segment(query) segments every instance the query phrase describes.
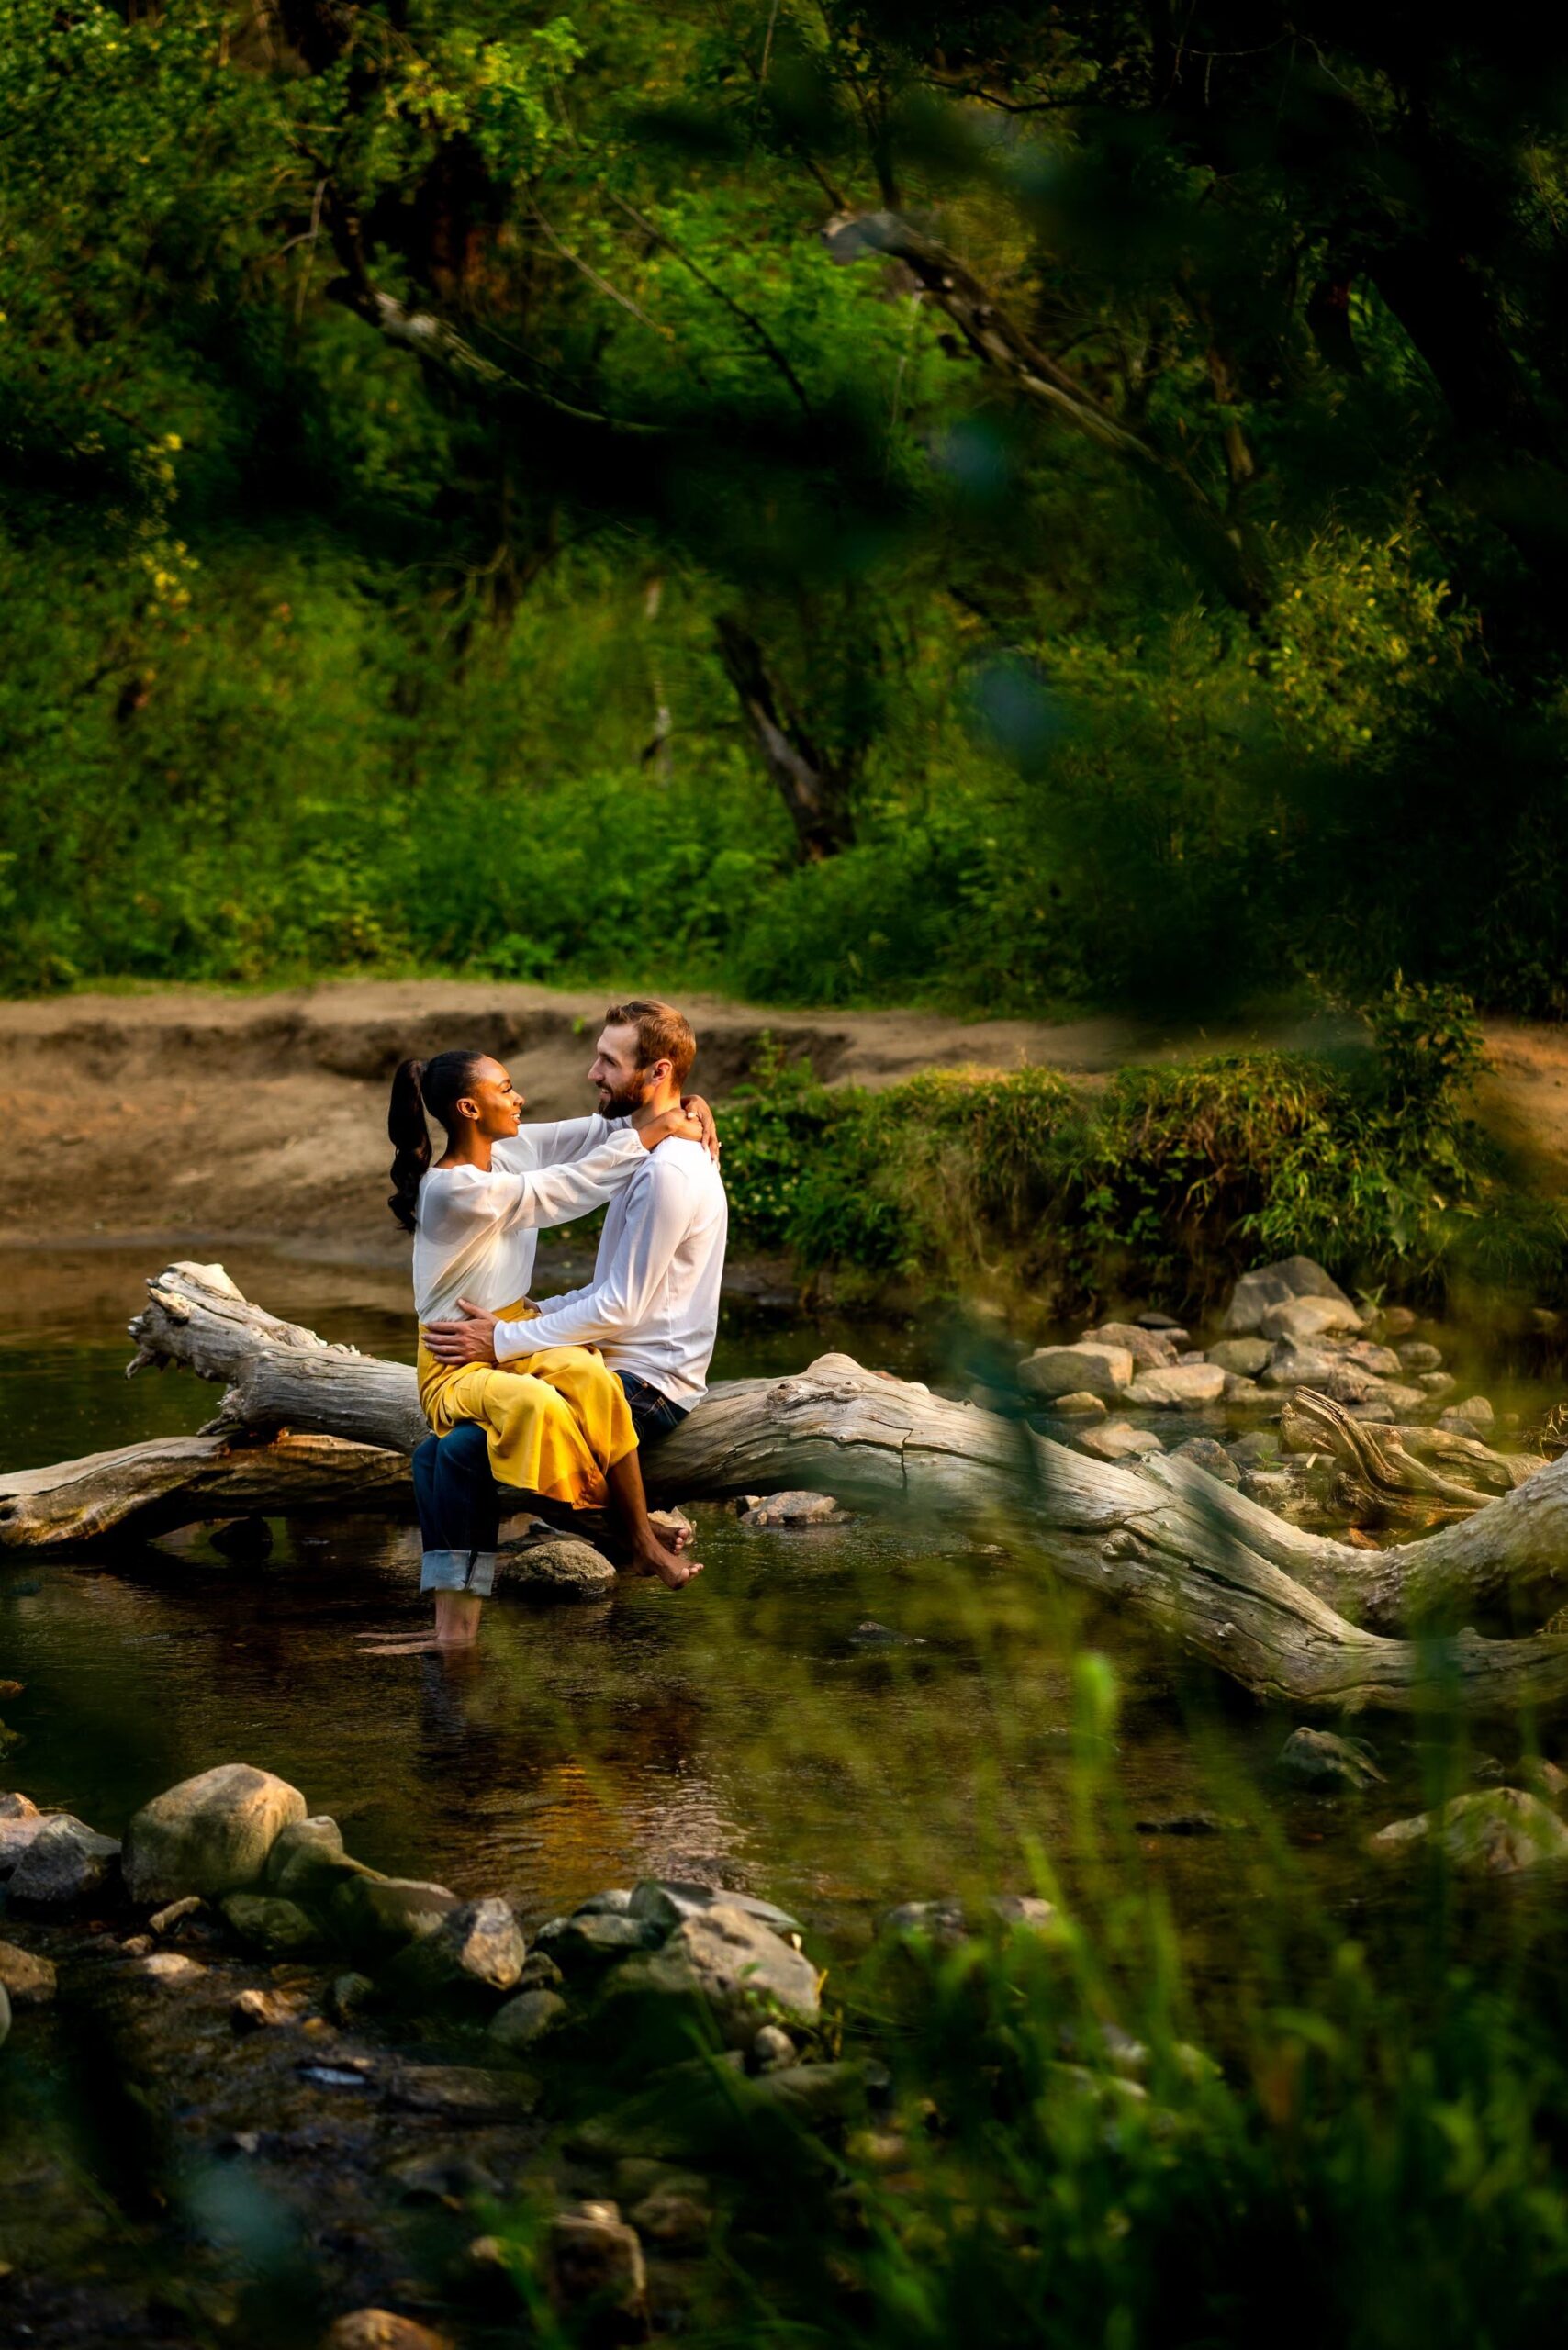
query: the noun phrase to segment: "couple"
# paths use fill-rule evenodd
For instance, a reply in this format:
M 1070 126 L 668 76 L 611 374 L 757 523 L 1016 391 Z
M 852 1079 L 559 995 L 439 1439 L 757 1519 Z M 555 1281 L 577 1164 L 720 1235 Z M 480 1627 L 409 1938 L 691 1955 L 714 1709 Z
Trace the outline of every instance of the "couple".
M 712 1117 L 700 1097 L 682 1097 L 697 1048 L 689 1023 L 667 1003 L 635 999 L 609 1009 L 588 1076 L 599 1097 L 599 1114 L 550 1124 L 521 1125 L 523 1099 L 502 1065 L 484 1053 L 452 1051 L 398 1068 L 389 1107 L 394 1214 L 412 1234 L 420 1401 L 433 1433 L 414 1452 L 412 1466 L 423 1549 L 420 1591 L 434 1593 L 436 1644 L 461 1647 L 476 1639 L 481 1601 L 491 1594 L 501 1512 L 539 1505 L 613 1513 L 630 1564 L 678 1589 L 702 1570 L 649 1524 L 637 1446 L 675 1427 L 701 1396 L 714 1343 L 728 1214 Z M 609 1203 L 592 1283 L 536 1305 L 529 1298 L 538 1229 L 565 1223 Z M 447 1149 L 432 1167 L 427 1112 L 446 1130 Z

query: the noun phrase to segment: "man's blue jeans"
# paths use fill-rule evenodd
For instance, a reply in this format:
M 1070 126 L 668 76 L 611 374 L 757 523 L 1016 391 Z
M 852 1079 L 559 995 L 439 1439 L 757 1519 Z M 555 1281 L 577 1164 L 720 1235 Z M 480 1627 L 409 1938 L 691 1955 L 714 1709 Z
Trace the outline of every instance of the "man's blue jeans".
M 441 1438 L 430 1436 L 414 1450 L 411 1467 L 423 1549 L 420 1591 L 462 1590 L 487 1598 L 493 1589 L 501 1512 L 500 1494 L 490 1470 L 485 1429 L 465 1422 Z M 640 1446 L 669 1432 L 687 1416 L 686 1411 L 637 1375 L 620 1371 L 617 1374 L 630 1408 Z

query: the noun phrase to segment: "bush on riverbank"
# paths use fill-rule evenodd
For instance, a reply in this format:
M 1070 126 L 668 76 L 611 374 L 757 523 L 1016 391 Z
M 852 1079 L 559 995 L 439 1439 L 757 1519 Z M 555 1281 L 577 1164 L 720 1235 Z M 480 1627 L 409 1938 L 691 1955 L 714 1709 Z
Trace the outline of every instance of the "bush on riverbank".
M 1511 1195 L 1498 1153 L 1468 1114 L 1468 1091 L 1481 1065 L 1480 1030 L 1466 998 L 1400 981 L 1366 1013 L 1367 1046 L 1340 1053 L 1258 1052 L 1124 1070 L 1097 1090 L 1047 1070 L 927 1072 L 882 1092 L 823 1087 L 808 1068 L 769 1053 L 727 1108 L 725 1172 L 739 1238 L 756 1248 L 789 1250 L 803 1270 L 970 1292 L 1022 1280 L 1065 1301 L 1144 1292 L 1197 1304 L 1234 1273 L 1238 1262 L 1305 1251 L 1364 1284 L 1433 1291 L 1466 1272 L 1497 1282 L 1553 1281 L 1568 1255 L 1568 1221 L 1557 1203 L 1529 1205 Z

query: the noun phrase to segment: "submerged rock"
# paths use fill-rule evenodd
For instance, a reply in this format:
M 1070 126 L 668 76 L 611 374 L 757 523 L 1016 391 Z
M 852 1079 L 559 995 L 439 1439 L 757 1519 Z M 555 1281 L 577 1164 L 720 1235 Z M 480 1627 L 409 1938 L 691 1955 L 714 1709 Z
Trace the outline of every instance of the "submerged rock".
M 504 1547 L 501 1555 L 503 1572 L 510 1587 L 566 1601 L 593 1602 L 611 1595 L 617 1577 L 612 1561 L 583 1539 L 545 1528 L 533 1533 L 516 1545 Z
M 127 1831 L 124 1869 L 128 1890 L 138 1903 L 162 1903 L 184 1894 L 217 1896 L 251 1887 L 263 1876 L 273 1846 L 284 1827 L 306 1819 L 306 1803 L 299 1791 L 274 1774 L 243 1763 L 230 1763 L 203 1773 L 164 1792 L 135 1815 Z
M 1273 1350 L 1271 1340 L 1260 1337 L 1245 1337 L 1220 1340 L 1207 1350 L 1207 1360 L 1232 1375 L 1255 1381 L 1268 1362 Z
M 833 1496 L 806 1491 L 790 1491 L 763 1497 L 744 1512 L 740 1523 L 756 1528 L 789 1528 L 832 1523 L 847 1515 Z
M 1161 1440 L 1152 1430 L 1135 1428 L 1129 1422 L 1119 1420 L 1081 1432 L 1075 1438 L 1077 1449 L 1098 1460 L 1112 1463 L 1132 1460 L 1164 1451 Z
M 1303 1727 L 1292 1733 L 1281 1751 L 1280 1763 L 1293 1776 L 1319 1787 L 1361 1790 L 1383 1781 L 1384 1775 L 1377 1764 L 1374 1751 L 1365 1741 Z
M 1455 1867 L 1468 1874 L 1513 1874 L 1536 1868 L 1568 1864 L 1568 1828 L 1546 1801 L 1519 1788 L 1499 1787 L 1457 1796 L 1437 1810 L 1391 1824 L 1369 1839 L 1369 1849 L 1380 1854 L 1397 1853 L 1428 1842 L 1437 1842 Z
M 718 1903 L 681 1921 L 660 1950 L 627 1960 L 610 1979 L 608 1989 L 615 1997 L 633 1995 L 675 2000 L 694 1999 L 709 2010 L 728 2046 L 748 2047 L 760 2023 L 777 2010 L 794 2020 L 812 2021 L 820 2005 L 820 1978 L 813 1964 L 778 1934 L 737 1907 Z
M 10 1898 L 16 1902 L 39 1907 L 66 1907 L 98 1892 L 105 1886 L 122 1850 L 118 1841 L 99 1835 L 70 1815 L 51 1815 L 43 1819 L 16 1863 L 9 1880 Z

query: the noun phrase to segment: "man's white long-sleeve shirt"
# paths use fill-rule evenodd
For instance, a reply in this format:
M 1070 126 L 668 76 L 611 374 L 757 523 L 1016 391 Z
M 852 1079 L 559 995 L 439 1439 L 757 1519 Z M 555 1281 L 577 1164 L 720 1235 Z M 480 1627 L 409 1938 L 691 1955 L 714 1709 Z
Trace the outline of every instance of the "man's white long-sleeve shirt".
M 545 1301 L 539 1319 L 496 1325 L 495 1348 L 498 1362 L 555 1345 L 597 1346 L 610 1366 L 645 1380 L 665 1396 L 689 1409 L 700 1398 L 715 1343 L 728 1205 L 717 1168 L 703 1144 L 672 1137 L 652 1150 L 610 1203 L 591 1285 Z

